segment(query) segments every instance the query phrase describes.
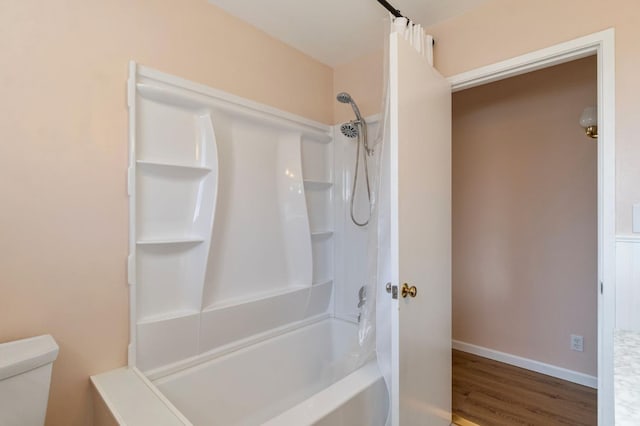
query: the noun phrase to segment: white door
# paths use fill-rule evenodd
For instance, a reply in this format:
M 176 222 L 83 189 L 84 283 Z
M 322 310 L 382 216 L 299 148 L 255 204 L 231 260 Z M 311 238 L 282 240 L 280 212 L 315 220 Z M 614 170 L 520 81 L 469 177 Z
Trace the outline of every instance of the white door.
M 392 283 L 397 286 L 397 298 L 392 303 L 392 385 L 391 416 L 393 426 L 428 426 L 449 425 L 451 420 L 451 92 L 449 84 L 436 70 L 403 39 L 392 33 L 390 43 L 390 185 L 391 207 L 391 271 Z M 402 291 L 404 282 L 418 291 L 415 297 Z

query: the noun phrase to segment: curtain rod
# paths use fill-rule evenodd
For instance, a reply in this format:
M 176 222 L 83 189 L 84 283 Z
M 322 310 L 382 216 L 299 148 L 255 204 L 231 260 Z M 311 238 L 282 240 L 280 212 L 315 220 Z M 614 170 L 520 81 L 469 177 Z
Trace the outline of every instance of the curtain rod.
M 402 17 L 406 18 L 407 20 L 411 21 L 408 17 L 404 16 L 401 12 L 389 3 L 388 1 L 384 0 L 377 0 L 379 4 L 380 4 L 392 14 L 397 18 Z
M 383 0 L 377 0 L 380 5 L 381 5 L 397 18 L 398 18 L 402 17 L 407 19 L 407 23 L 412 22 L 413 22 L 411 19 L 405 16 L 401 13 L 399 9 L 397 9 L 388 2 L 389 1 Z M 432 45 L 435 45 L 435 39 L 432 39 Z

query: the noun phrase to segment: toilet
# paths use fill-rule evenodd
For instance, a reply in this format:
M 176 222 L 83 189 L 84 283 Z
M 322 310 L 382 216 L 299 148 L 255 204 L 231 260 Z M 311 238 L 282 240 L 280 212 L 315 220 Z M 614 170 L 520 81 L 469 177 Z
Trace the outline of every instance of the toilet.
M 45 420 L 52 367 L 53 363 L 57 357 L 59 348 L 52 336 L 48 335 L 34 337 L 0 344 L 0 426 L 42 426 Z

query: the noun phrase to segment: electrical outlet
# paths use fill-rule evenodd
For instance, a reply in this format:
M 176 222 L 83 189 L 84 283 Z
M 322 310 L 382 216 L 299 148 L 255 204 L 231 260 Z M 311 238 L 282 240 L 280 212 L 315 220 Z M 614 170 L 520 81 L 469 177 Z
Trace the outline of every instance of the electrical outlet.
M 583 336 L 579 335 L 573 335 L 573 333 L 570 337 L 570 346 L 572 350 L 582 352 L 584 351 L 583 340 Z

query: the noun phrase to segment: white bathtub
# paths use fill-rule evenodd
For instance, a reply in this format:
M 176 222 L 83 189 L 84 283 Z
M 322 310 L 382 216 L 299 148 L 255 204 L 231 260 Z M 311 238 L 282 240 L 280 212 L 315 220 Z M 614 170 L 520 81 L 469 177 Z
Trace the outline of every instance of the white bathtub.
M 154 384 L 171 403 L 194 425 L 250 425 L 291 426 L 318 425 L 327 426 L 384 426 L 387 417 L 388 401 L 386 387 L 375 360 L 353 371 L 358 362 L 357 327 L 351 323 L 335 319 L 326 319 L 178 372 L 153 380 Z
M 208 354 L 208 361 L 197 363 L 197 359 L 190 360 L 188 364 L 169 366 L 164 370 L 149 372 L 152 382 L 136 368 L 121 368 L 91 377 L 95 392 L 94 406 L 97 414 L 96 426 L 126 425 L 131 426 L 227 426 L 240 425 L 289 426 L 383 426 L 386 422 L 388 410 L 388 393 L 375 359 L 358 368 L 353 368 L 363 363 L 358 359 L 357 328 L 353 323 L 335 319 L 323 319 L 230 352 L 226 349 L 225 355 Z

